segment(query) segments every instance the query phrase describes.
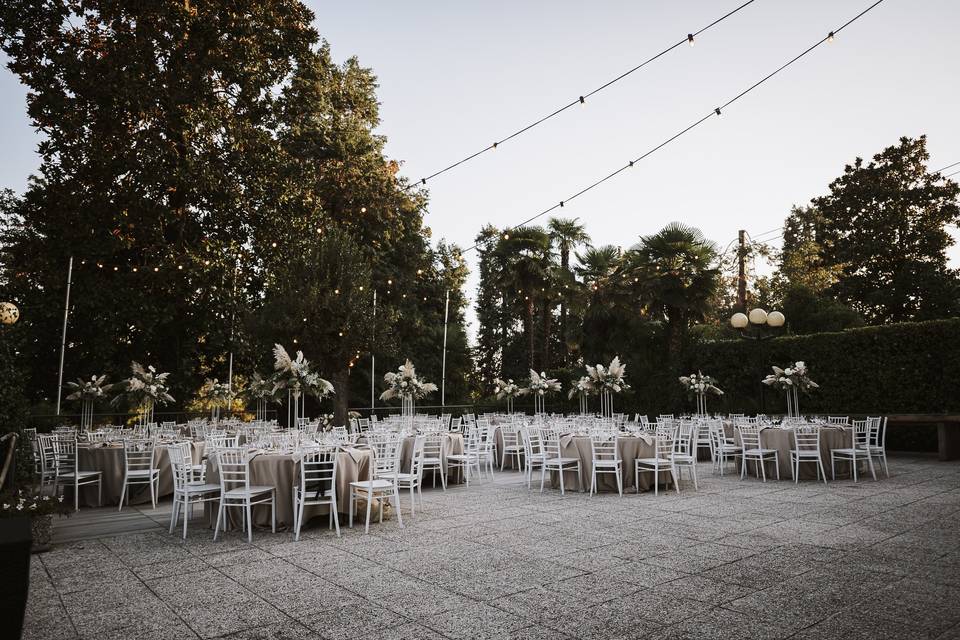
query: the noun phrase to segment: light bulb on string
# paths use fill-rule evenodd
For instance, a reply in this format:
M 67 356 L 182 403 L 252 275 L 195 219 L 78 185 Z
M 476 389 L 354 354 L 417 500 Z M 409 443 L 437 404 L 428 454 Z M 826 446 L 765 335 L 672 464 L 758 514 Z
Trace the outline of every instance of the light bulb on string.
M 694 36 L 692 33 L 688 33 L 687 36 L 687 40 L 690 46 L 693 47 L 695 42 L 694 40 Z
M 713 110 L 718 117 L 722 115 L 719 107 L 718 107 Z
M 276 242 L 272 242 L 272 245 L 271 243 L 272 248 L 276 248 L 277 247 L 277 243 Z
M 827 38 L 827 43 L 831 43 L 834 41 L 835 37 L 835 33 L 833 31 L 829 31 Z
M 508 233 L 504 233 L 503 235 L 503 239 L 505 240 L 509 240 L 510 239 L 510 235 Z
M 367 208 L 365 207 L 361 207 L 360 211 L 361 213 L 365 213 L 367 212 Z
M 585 97 L 581 95 L 580 97 L 579 95 L 579 101 L 581 104 L 585 104 Z
M 154 267 L 154 272 L 158 272 L 159 270 L 159 268 L 158 267 Z

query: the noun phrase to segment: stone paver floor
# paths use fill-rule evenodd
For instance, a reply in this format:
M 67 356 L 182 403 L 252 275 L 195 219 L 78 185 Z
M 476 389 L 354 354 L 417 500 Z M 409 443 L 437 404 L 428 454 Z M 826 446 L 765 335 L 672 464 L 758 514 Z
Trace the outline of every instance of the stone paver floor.
M 371 526 L 371 535 L 344 528 L 342 539 L 324 528 L 311 528 L 295 543 L 291 534 L 256 531 L 251 545 L 235 532 L 215 543 L 196 519 L 185 542 L 161 529 L 67 543 L 34 557 L 25 638 L 269 638 L 807 638 L 960 638 L 960 464 L 909 458 L 892 458 L 891 477 L 877 482 L 793 483 L 713 476 L 709 464 L 700 464 L 700 491 L 684 483 L 682 493 L 628 495 L 528 492 L 517 473 L 498 473 L 495 482 L 424 492 L 424 506 L 411 518 L 404 498 L 404 530 L 393 521 Z

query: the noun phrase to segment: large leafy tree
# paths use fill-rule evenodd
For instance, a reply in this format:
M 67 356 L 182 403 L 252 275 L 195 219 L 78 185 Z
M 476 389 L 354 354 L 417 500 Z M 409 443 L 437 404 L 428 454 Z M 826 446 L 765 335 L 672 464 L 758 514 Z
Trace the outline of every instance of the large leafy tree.
M 175 394 L 182 397 L 209 374 L 226 378 L 227 353 L 236 352 L 242 356 L 236 368 L 253 368 L 272 342 L 290 331 L 247 334 L 237 319 L 274 299 L 292 294 L 305 272 L 284 264 L 291 252 L 302 249 L 307 234 L 318 236 L 336 229 L 350 237 L 370 274 L 370 286 L 383 292 L 382 304 L 407 320 L 379 348 L 389 353 L 424 348 L 418 326 L 434 325 L 442 312 L 436 289 L 458 286 L 461 268 L 429 248 L 429 231 L 423 228 L 424 195 L 396 178 L 397 163 L 384 158 L 382 137 L 372 133 L 378 124 L 376 78 L 353 59 L 338 66 L 311 26 L 313 14 L 298 0 L 276 2 L 130 3 L 112 0 L 9 1 L 0 8 L 0 41 L 11 68 L 28 88 L 28 112 L 42 136 L 40 173 L 22 196 L 8 195 L 2 201 L 3 288 L 24 308 L 24 360 L 33 390 L 53 391 L 68 256 L 76 256 L 66 377 L 102 370 L 121 375 L 131 358 L 157 363 L 164 370 L 174 371 Z M 420 313 L 417 305 L 428 294 L 440 310 Z M 458 292 L 451 297 L 457 323 L 463 302 Z M 453 342 L 461 357 L 453 359 L 463 365 L 466 344 Z M 343 370 L 322 372 L 336 380 Z
M 960 281 L 956 270 L 947 267 L 946 249 L 954 243 L 945 226 L 960 221 L 960 207 L 957 202 L 960 187 L 954 182 L 927 171 L 926 137 L 900 138 L 899 144 L 884 149 L 869 162 L 859 158 L 845 168 L 844 174 L 830 184 L 830 194 L 812 200 L 816 211 L 816 241 L 820 246 L 819 256 L 824 266 L 834 268 L 839 272 L 829 291 L 841 301 L 851 305 L 872 322 L 878 323 L 946 317 L 960 311 Z

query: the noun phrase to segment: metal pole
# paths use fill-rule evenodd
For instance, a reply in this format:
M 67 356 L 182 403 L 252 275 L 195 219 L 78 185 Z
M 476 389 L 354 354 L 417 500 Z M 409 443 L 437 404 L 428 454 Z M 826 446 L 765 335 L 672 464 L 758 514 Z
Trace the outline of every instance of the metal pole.
M 235 325 L 236 285 L 238 267 L 235 261 L 235 265 L 231 301 L 232 305 L 231 316 L 230 345 L 228 372 L 228 391 L 231 402 L 230 409 L 232 412 L 232 401 L 233 355 Z
M 745 236 L 745 230 L 739 230 L 738 235 L 738 306 L 743 313 L 746 313 L 746 282 L 745 259 L 746 255 Z
M 374 322 L 372 330 L 371 351 L 371 413 L 373 412 L 375 405 L 375 357 L 374 353 L 375 333 L 376 312 L 377 300 L 377 293 L 375 289 L 373 292 L 373 318 Z
M 442 357 L 442 371 L 441 394 L 441 406 L 445 407 L 445 376 L 446 366 L 447 344 L 447 333 L 449 309 L 449 288 L 446 292 L 444 323 L 443 352 Z
M 68 266 L 67 285 L 66 289 L 64 313 L 60 359 L 57 391 L 56 414 L 59 417 L 61 410 L 61 400 L 63 381 L 63 374 L 65 354 L 66 334 L 68 323 L 70 293 L 72 281 L 72 274 L 73 256 L 70 256 Z

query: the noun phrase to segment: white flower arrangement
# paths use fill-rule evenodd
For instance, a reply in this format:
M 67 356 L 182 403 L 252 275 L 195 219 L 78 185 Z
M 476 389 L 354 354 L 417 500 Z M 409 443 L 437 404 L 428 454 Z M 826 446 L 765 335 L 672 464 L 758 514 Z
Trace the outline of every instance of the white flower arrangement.
M 772 367 L 773 373 L 766 376 L 762 382 L 767 385 L 778 389 L 785 390 L 795 389 L 802 392 L 809 392 L 809 390 L 819 388 L 819 385 L 810 379 L 808 375 L 808 369 L 803 361 L 797 361 L 792 365 L 782 369 L 775 366 Z
M 438 387 L 432 383 L 422 381 L 416 374 L 414 366 L 408 358 L 404 364 L 399 367 L 397 372 L 389 372 L 384 375 L 384 380 L 389 387 L 380 395 L 380 400 L 388 400 L 398 398 L 408 398 L 421 399 L 433 392 L 437 391 Z
M 81 378 L 76 381 L 67 382 L 66 385 L 72 392 L 65 398 L 68 400 L 74 400 L 93 401 L 105 397 L 106 393 L 114 386 L 106 383 L 107 375 L 98 376 L 94 374 L 88 381 Z
M 600 363 L 593 367 L 589 366 L 586 367 L 588 375 L 594 388 L 599 392 L 608 391 L 617 393 L 630 387 L 625 381 L 625 373 L 626 365 L 621 363 L 617 355 L 605 369 Z
M 719 396 L 725 394 L 717 385 L 717 381 L 710 376 L 702 374 L 699 370 L 697 373 L 679 377 L 679 381 L 686 391 L 693 395 L 703 395 L 710 394 Z
M 278 400 L 274 391 L 275 385 L 275 381 L 271 378 L 264 378 L 258 373 L 254 373 L 250 380 L 244 393 L 248 397 L 257 401 Z
M 515 383 L 511 378 L 506 381 L 495 377 L 494 382 L 494 391 L 497 399 L 502 399 L 507 398 L 512 399 L 529 393 L 529 390 L 521 387 Z
M 296 351 L 296 358 L 291 358 L 283 346 L 275 343 L 274 350 L 275 363 L 274 367 L 276 372 L 273 381 L 272 396 L 284 389 L 290 389 L 298 398 L 301 393 L 310 393 L 322 399 L 335 391 L 332 384 L 311 370 L 310 362 L 306 359 L 301 351 Z
M 215 403 L 224 402 L 229 402 L 233 394 L 231 387 L 227 384 L 219 382 L 215 377 L 214 379 L 206 379 L 201 390 L 201 396 L 205 399 Z
M 572 383 L 568 395 L 568 399 L 572 399 L 575 395 L 591 395 L 596 393 L 597 391 L 590 376 L 584 376 Z
M 124 390 L 111 401 L 115 404 L 125 397 L 132 399 L 140 406 L 163 405 L 174 402 L 174 398 L 170 395 L 167 380 L 169 373 L 158 373 L 153 366 L 145 367 L 134 361 L 131 365 L 132 376 L 116 385 Z
M 527 391 L 542 397 L 550 393 L 561 391 L 561 385 L 558 380 L 548 378 L 545 372 L 538 373 L 532 369 L 530 371 L 530 382 Z

